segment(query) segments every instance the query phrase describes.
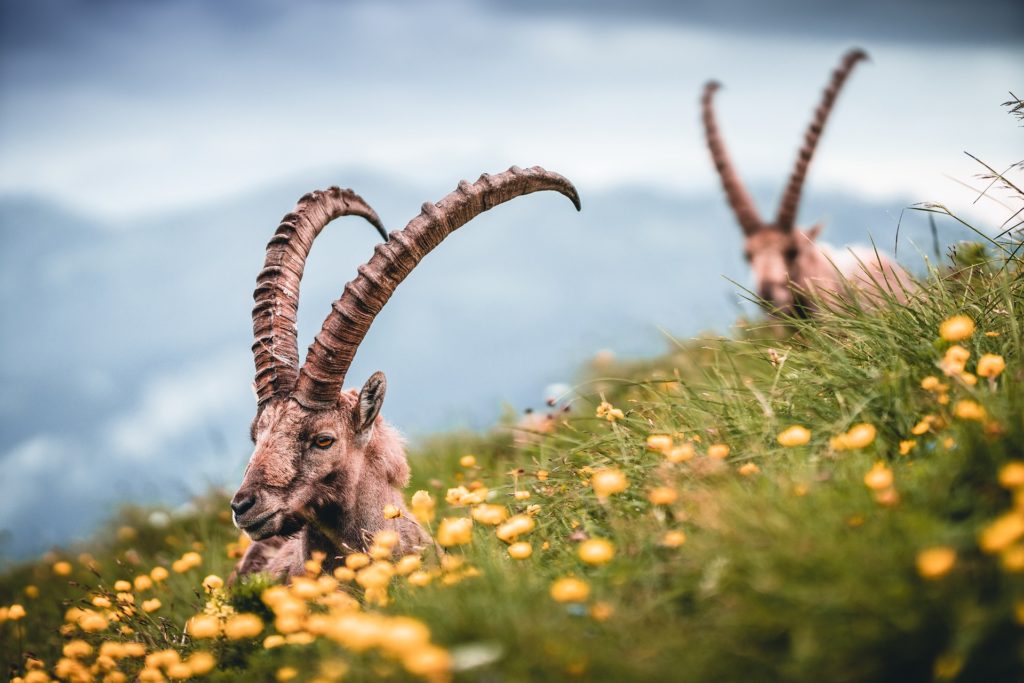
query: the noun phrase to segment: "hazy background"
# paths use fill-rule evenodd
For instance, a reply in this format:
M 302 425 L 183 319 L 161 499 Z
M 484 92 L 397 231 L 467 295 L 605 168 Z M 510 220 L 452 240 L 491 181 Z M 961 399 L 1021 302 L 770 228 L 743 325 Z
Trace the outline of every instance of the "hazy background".
M 390 2 L 0 0 L 0 483 L 0 555 L 15 557 L 86 532 L 121 499 L 179 501 L 210 483 L 236 484 L 249 453 L 247 430 L 252 414 L 251 293 L 266 241 L 301 193 L 334 184 L 355 188 L 394 230 L 465 177 L 538 163 L 574 179 L 584 200 L 580 215 L 560 196 L 531 195 L 481 216 L 426 259 L 377 320 L 348 375 L 354 385 L 379 368 L 390 378 L 384 414 L 412 437 L 452 426 L 487 427 L 505 404 L 518 409 L 541 403 L 546 384 L 572 380 L 579 365 L 601 348 L 625 355 L 656 353 L 666 347 L 665 331 L 685 337 L 706 328 L 726 329 L 739 310 L 734 280 L 749 282 L 737 229 L 725 206 L 702 141 L 697 104 L 701 84 L 713 76 L 727 85 L 717 102 L 733 157 L 768 213 L 827 77 L 846 48 L 863 45 L 873 60 L 859 67 L 840 100 L 813 166 L 801 216 L 804 224 L 824 217 L 830 243 L 874 240 L 891 251 L 899 213 L 913 202 L 939 199 L 978 222 L 998 225 L 1009 212 L 950 179 L 981 187 L 965 149 L 1001 168 L 1022 158 L 1021 133 L 998 104 L 1024 89 L 1024 4 L 997 0 L 827 3 L 804 0 L 675 3 L 650 1 Z M 299 344 L 307 346 L 342 287 L 373 248 L 375 232 L 351 217 L 331 225 L 312 251 L 303 288 Z M 932 247 L 921 215 L 905 215 L 899 257 L 913 266 Z M 943 242 L 958 238 L 951 221 L 939 222 Z

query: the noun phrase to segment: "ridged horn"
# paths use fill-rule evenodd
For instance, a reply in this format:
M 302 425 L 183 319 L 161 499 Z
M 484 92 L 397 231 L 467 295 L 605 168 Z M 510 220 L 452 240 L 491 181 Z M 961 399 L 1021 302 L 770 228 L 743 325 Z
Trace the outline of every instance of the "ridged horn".
M 523 169 L 513 168 L 493 176 L 484 173 L 477 182 L 460 181 L 457 189 L 435 204 L 424 203 L 420 214 L 411 220 L 403 230 L 392 233 L 389 242 L 377 246 L 372 258 L 358 269 L 358 276 L 347 284 L 341 297 L 333 303 L 331 311 L 308 351 L 306 361 L 299 374 L 294 397 L 302 405 L 311 409 L 324 409 L 336 405 L 348 370 L 355 354 L 375 318 L 398 286 L 424 257 L 454 231 L 484 211 L 517 197 L 539 191 L 556 191 L 568 197 L 579 211 L 580 201 L 576 189 L 566 178 L 538 167 Z
M 308 255 L 315 239 L 328 223 L 341 216 L 354 215 L 364 218 L 376 228 L 384 240 L 388 239 L 387 232 L 375 211 L 358 195 L 351 190 L 333 187 L 304 195 L 291 213 L 285 215 L 267 246 L 264 267 L 257 277 L 252 314 L 254 338 L 253 351 L 256 371 L 254 385 L 259 406 L 273 397 L 292 392 L 298 376 L 298 353 L 296 325 L 300 283 Z
M 868 58 L 867 53 L 860 49 L 853 49 L 846 53 L 835 70 L 810 123 L 805 134 L 803 142 L 781 200 L 775 223 L 780 230 L 789 231 L 794 228 L 803 186 L 809 166 L 827 120 L 835 103 L 837 97 L 845 82 L 858 62 Z
M 713 98 L 714 94 L 721 86 L 717 81 L 711 81 L 705 84 L 702 97 L 702 116 L 707 144 L 729 203 L 745 235 L 749 235 L 760 229 L 763 224 L 755 205 L 733 165 L 727 151 L 715 118 Z

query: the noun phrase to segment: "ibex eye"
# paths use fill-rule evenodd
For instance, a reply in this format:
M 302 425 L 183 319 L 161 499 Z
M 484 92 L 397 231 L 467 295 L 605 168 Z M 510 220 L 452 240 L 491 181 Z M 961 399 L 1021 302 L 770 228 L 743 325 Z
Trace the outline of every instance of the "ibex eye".
M 335 443 L 335 438 L 326 434 L 321 434 L 314 437 L 313 442 L 314 446 L 320 449 L 326 449 Z

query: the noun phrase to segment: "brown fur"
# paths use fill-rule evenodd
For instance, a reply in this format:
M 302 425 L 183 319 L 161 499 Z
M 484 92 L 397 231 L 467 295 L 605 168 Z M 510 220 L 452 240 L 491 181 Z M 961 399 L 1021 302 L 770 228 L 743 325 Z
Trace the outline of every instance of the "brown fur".
M 813 315 L 820 304 L 841 301 L 849 296 L 856 297 L 861 304 L 876 305 L 888 297 L 903 302 L 915 286 L 907 273 L 879 252 L 855 247 L 840 251 L 815 241 L 821 229 L 816 227 L 808 231 L 796 229 L 788 232 L 765 229 L 749 235 L 745 241 L 745 255 L 751 266 L 756 284 L 756 294 L 779 315 Z
M 351 390 L 342 393 L 334 410 L 308 410 L 289 398 L 274 399 L 263 407 L 253 424 L 255 448 L 235 501 L 259 491 L 259 501 L 235 520 L 254 540 L 235 570 L 240 575 L 264 570 L 282 579 L 304 573 L 304 562 L 317 552 L 325 553 L 324 570 L 332 570 L 347 554 L 366 550 L 375 533 L 386 528 L 398 531 L 400 540 L 395 553 L 412 552 L 429 543 L 429 537 L 409 516 L 400 491 L 408 482 L 409 472 L 400 435 L 377 414 L 368 427 L 360 428 L 359 396 Z M 311 441 L 320 434 L 330 434 L 336 439 L 328 449 L 319 449 Z M 403 512 L 398 519 L 385 520 L 383 509 L 391 504 Z

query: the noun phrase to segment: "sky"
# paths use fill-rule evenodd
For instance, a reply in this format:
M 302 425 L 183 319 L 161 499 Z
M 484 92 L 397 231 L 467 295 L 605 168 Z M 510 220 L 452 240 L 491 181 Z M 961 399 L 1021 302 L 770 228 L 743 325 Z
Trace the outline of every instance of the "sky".
M 444 182 L 479 168 L 537 159 L 587 185 L 652 184 L 693 192 L 712 187 L 694 104 L 704 80 L 716 77 L 727 86 L 720 99 L 722 123 L 742 170 L 751 180 L 777 178 L 784 173 L 825 78 L 846 48 L 866 46 L 873 59 L 856 74 L 831 127 L 843 131 L 824 142 L 831 163 L 815 168 L 815 183 L 875 197 L 949 195 L 947 174 L 967 179 L 977 170 L 961 154 L 965 146 L 984 158 L 998 158 L 1004 150 L 999 104 L 1022 75 L 1024 9 L 1016 2 L 761 3 L 463 2 L 149 2 L 45 0 L 30 3 L 5 0 L 0 103 L 0 192 L 57 195 L 67 204 L 94 215 L 123 218 L 210 200 L 312 169 L 334 167 L 339 160 L 425 182 Z
M 334 184 L 355 187 L 395 230 L 466 177 L 537 163 L 573 179 L 585 204 L 578 216 L 562 198 L 530 196 L 482 216 L 426 259 L 377 320 L 355 360 L 353 382 L 384 368 L 390 381 L 384 415 L 413 438 L 459 425 L 486 429 L 505 410 L 539 404 L 551 383 L 571 382 L 588 358 L 606 347 L 626 356 L 660 352 L 677 336 L 725 330 L 742 309 L 736 283 L 750 284 L 734 228 L 703 145 L 697 102 L 704 81 L 721 80 L 718 115 L 734 160 L 766 212 L 770 211 L 821 89 L 844 51 L 858 45 L 870 53 L 842 93 L 811 170 L 802 220 L 828 219 L 827 237 L 836 242 L 878 240 L 890 250 L 896 225 L 914 202 L 940 201 L 982 226 L 998 226 L 1011 210 L 998 194 L 978 200 L 979 168 L 965 150 L 1003 169 L 1024 156 L 1020 130 L 999 105 L 1024 83 L 1024 5 L 1018 2 L 827 2 L 536 0 L 502 2 L 195 0 L 0 0 L 0 304 L 9 321 L 0 328 L 0 480 L 20 482 L 0 499 L 0 555 L 20 556 L 87 533 L 120 500 L 179 502 L 209 484 L 235 485 L 248 456 L 246 432 L 252 413 L 249 299 L 266 240 L 298 195 Z M 373 231 L 350 218 L 323 234 L 309 259 L 300 312 L 300 346 L 309 342 L 334 298 L 375 243 Z M 903 259 L 931 249 L 922 218 L 909 216 Z M 941 224 L 943 241 L 958 239 L 949 222 Z

